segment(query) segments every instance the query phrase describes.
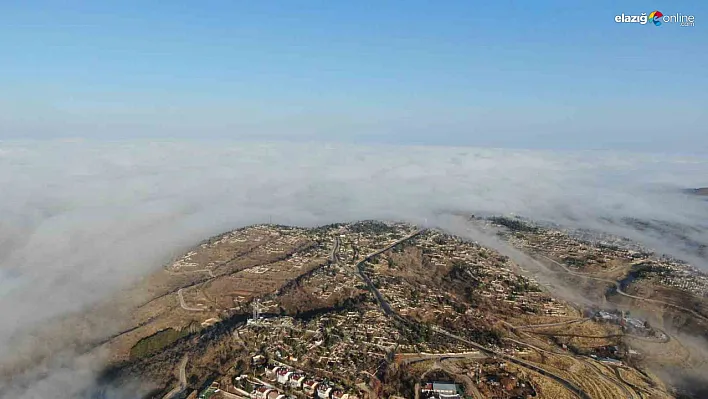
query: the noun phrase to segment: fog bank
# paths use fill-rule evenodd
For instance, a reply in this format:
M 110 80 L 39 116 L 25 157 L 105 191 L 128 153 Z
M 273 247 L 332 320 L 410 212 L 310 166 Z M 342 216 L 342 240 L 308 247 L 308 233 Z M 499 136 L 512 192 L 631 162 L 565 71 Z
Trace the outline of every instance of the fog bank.
M 707 201 L 682 189 L 708 185 L 708 159 L 703 158 L 604 152 L 560 152 L 440 147 L 357 146 L 336 144 L 248 143 L 226 142 L 44 142 L 0 142 L 0 315 L 0 365 L 13 357 L 10 337 L 41 322 L 94 303 L 139 276 L 148 273 L 193 244 L 209 236 L 248 224 L 267 222 L 305 226 L 363 219 L 392 219 L 433 226 L 445 223 L 442 215 L 458 212 L 471 213 L 514 214 L 573 227 L 611 230 L 706 268 L 706 263 L 688 242 L 708 243 Z M 672 225 L 671 234 L 622 222 L 628 218 L 651 221 L 658 226 Z M 42 397 L 44 384 L 17 391 L 20 397 Z

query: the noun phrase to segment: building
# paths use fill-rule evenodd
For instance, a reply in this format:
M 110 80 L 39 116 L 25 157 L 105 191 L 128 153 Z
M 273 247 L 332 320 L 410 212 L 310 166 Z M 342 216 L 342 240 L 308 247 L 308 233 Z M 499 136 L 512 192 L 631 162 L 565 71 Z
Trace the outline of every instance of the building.
M 453 382 L 433 382 L 424 384 L 421 389 L 421 393 L 428 396 L 435 396 L 441 399 L 459 399 L 460 397 L 458 393 L 458 385 Z
M 262 365 L 266 363 L 266 358 L 262 355 L 258 354 L 260 355 L 253 356 L 252 359 L 252 364 L 257 366 Z
M 276 373 L 277 377 L 277 382 L 281 384 L 286 385 L 288 382 L 289 378 L 293 373 L 293 372 L 289 370 L 284 368 L 279 368 Z
M 333 388 L 327 385 L 323 384 L 322 384 L 317 387 L 317 397 L 321 399 L 330 399 L 332 394 Z
M 290 379 L 289 383 L 292 388 L 301 389 L 302 389 L 303 385 L 304 380 L 305 382 L 305 376 L 302 374 L 298 373 L 293 373 L 290 377 Z
M 641 320 L 634 318 L 628 317 L 626 318 L 625 319 L 626 323 L 632 328 L 639 330 L 645 329 L 645 322 Z
M 615 323 L 619 321 L 619 317 L 615 314 L 610 313 L 605 311 L 599 311 L 595 316 L 595 321 L 611 322 Z
M 316 394 L 318 385 L 319 387 L 319 382 L 318 382 L 314 380 L 307 380 L 303 382 L 303 389 L 305 393 L 311 396 L 313 396 Z
M 276 381 L 277 377 L 277 373 L 281 368 L 282 367 L 275 366 L 271 368 L 266 368 L 266 378 L 272 381 Z

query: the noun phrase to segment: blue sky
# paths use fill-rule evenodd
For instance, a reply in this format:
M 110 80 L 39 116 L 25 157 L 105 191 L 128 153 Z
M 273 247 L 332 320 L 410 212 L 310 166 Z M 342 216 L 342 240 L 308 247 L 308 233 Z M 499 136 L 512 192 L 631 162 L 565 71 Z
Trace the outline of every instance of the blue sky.
M 497 147 L 595 149 L 602 148 L 699 153 L 708 150 L 708 7 L 705 2 L 587 2 L 567 8 L 567 2 L 393 2 L 245 2 L 223 1 L 185 2 L 4 2 L 0 6 L 0 139 L 83 137 L 93 139 L 149 139 L 194 138 L 488 146 Z M 695 15 L 695 27 L 616 24 L 613 16 L 654 11 Z

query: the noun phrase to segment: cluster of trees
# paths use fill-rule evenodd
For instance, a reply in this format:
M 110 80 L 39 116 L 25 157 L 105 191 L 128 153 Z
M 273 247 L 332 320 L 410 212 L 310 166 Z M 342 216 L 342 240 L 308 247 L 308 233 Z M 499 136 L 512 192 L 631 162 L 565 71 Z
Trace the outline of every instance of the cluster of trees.
M 403 335 L 411 342 L 420 343 L 429 341 L 433 333 L 432 329 L 429 325 L 417 322 L 409 322 L 407 325 L 408 328 L 402 330 Z
M 508 281 L 508 283 L 511 288 L 513 292 L 521 293 L 528 292 L 541 292 L 540 287 L 531 283 L 527 280 L 520 276 L 515 280 Z
M 350 225 L 349 229 L 355 233 L 372 233 L 376 234 L 395 233 L 399 230 L 394 226 L 391 226 L 383 222 L 377 221 L 363 221 Z
M 512 231 L 527 232 L 537 232 L 539 228 L 533 226 L 528 223 L 518 219 L 514 219 L 505 217 L 496 216 L 498 217 L 491 217 L 489 220 L 494 223 L 505 227 Z
M 643 263 L 633 267 L 632 273 L 635 278 L 646 278 L 655 275 L 665 276 L 671 274 L 671 269 L 665 266 L 647 263 Z

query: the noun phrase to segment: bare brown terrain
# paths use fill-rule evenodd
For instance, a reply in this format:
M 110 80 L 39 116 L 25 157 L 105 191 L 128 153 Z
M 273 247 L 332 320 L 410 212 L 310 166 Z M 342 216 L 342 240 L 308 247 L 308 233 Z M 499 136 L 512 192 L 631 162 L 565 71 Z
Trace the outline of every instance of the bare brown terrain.
M 572 243 L 570 251 L 534 230 L 513 237 L 534 243 L 528 253 L 544 263 L 596 305 L 579 305 L 549 292 L 528 277 L 517 274 L 518 265 L 496 251 L 435 231 L 423 231 L 407 225 L 364 222 L 307 229 L 273 226 L 250 226 L 209 239 L 109 301 L 87 312 L 61 320 L 58 325 L 91 325 L 103 314 L 122 315 L 113 334 L 107 337 L 77 336 L 74 341 L 87 353 L 108 353 L 110 361 L 100 380 L 112 383 L 139 380 L 150 398 L 204 392 L 213 381 L 236 397 L 269 377 L 253 359 L 260 355 L 272 368 L 281 363 L 359 397 L 417 396 L 420 385 L 437 373 L 458 383 L 467 396 L 508 398 L 533 394 L 540 398 L 668 398 L 673 390 L 655 376 L 653 369 L 706 367 L 706 356 L 681 334 L 705 327 L 676 308 L 637 299 L 643 297 L 686 303 L 693 295 L 672 293 L 673 288 L 637 277 L 625 285 L 618 283 L 634 272 L 637 261 L 617 251 L 598 250 L 585 243 Z M 629 310 L 634 317 L 644 317 L 653 327 L 638 332 L 627 327 Z M 620 322 L 599 321 L 598 309 L 612 310 Z M 25 365 L 51 355 L 51 344 L 47 346 Z M 255 376 L 247 384 L 233 379 L 243 373 Z M 278 385 L 280 389 L 299 398 L 301 392 Z M 255 309 L 264 319 L 252 319 Z M 685 330 L 676 329 L 680 317 Z

